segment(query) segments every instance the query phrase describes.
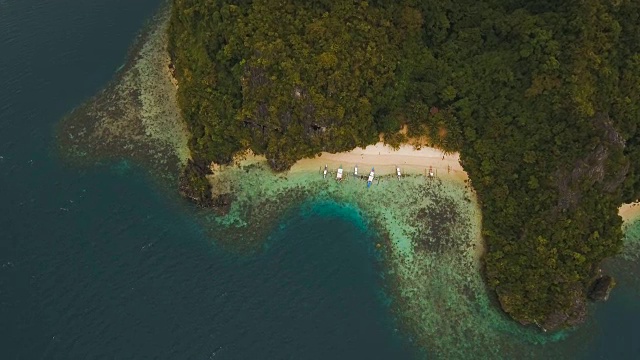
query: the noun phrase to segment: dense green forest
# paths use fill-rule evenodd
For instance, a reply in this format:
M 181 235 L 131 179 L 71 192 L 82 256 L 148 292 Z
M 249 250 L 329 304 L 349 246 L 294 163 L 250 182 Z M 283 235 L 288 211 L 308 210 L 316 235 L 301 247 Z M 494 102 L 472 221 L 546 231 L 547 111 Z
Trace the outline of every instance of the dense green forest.
M 170 27 L 170 50 L 180 85 L 179 101 L 192 136 L 190 147 L 195 161 L 229 162 L 235 153 L 247 149 L 266 156 L 274 170 L 288 169 L 296 160 L 325 151 L 343 151 L 377 142 L 381 133 L 393 145 L 405 140 L 398 130 L 406 124 L 409 136 L 427 135 L 433 145 L 448 151 L 460 151 L 462 162 L 477 192 L 483 211 L 483 233 L 489 249 L 485 259 L 488 286 L 495 290 L 502 308 L 521 323 L 535 323 L 550 329 L 578 324 L 586 312 L 584 302 L 603 259 L 617 253 L 621 244 L 621 220 L 617 214 L 618 205 L 640 197 L 640 2 L 629 0 L 605 1 L 446 0 L 362 1 L 319 0 L 313 1 L 273 0 L 175 0 Z

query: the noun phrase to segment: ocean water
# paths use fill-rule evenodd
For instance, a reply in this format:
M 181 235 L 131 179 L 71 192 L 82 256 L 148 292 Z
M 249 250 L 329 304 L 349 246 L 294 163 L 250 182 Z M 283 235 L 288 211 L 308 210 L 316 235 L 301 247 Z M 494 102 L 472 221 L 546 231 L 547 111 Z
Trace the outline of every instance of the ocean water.
M 193 208 L 155 186 L 142 169 L 126 161 L 79 168 L 68 166 L 58 158 L 53 141 L 53 127 L 65 114 L 104 87 L 124 61 L 135 36 L 161 4 L 162 0 L 56 0 L 0 0 L 0 359 L 170 358 L 175 359 L 398 359 L 419 357 L 430 349 L 416 349 L 391 311 L 380 259 L 374 247 L 375 235 L 355 210 L 325 201 L 294 209 L 269 236 L 262 251 L 247 255 L 225 251 L 195 220 Z M 640 357 L 640 284 L 637 256 L 611 265 L 620 281 L 609 302 L 594 307 L 594 318 L 580 332 L 589 334 L 554 343 L 554 354 L 587 359 L 632 359 Z M 447 343 L 466 342 L 463 336 Z
M 111 163 L 89 168 L 73 168 L 58 160 L 53 142 L 53 126 L 62 116 L 103 87 L 123 63 L 132 40 L 162 2 L 157 0 L 67 0 L 61 1 L 24 0 L 0 2 L 0 176 L 0 359 L 174 358 L 179 359 L 386 358 L 407 358 L 412 352 L 397 333 L 380 287 L 379 265 L 366 238 L 372 236 L 353 219 L 329 211 L 315 217 L 313 207 L 291 219 L 271 236 L 268 249 L 258 254 L 243 257 L 218 248 L 193 219 L 191 208 L 155 187 L 142 170 L 129 163 Z

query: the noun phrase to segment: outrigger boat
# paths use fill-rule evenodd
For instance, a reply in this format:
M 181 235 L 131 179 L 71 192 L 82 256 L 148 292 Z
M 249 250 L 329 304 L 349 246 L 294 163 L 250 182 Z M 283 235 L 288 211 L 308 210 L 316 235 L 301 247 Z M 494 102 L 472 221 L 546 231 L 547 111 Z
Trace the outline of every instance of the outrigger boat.
M 340 165 L 339 169 L 337 171 L 336 179 L 337 181 L 341 181 L 343 176 L 343 172 L 342 165 Z
M 401 172 L 399 167 L 396 167 L 396 170 L 398 179 L 402 178 L 401 177 Z
M 326 164 L 323 172 L 323 178 L 326 178 L 328 170 L 328 168 Z
M 373 181 L 375 174 L 373 166 L 372 168 L 367 181 L 367 187 L 368 189 L 371 185 Z
M 358 175 L 358 167 L 356 163 L 354 170 L 354 176 L 357 177 Z

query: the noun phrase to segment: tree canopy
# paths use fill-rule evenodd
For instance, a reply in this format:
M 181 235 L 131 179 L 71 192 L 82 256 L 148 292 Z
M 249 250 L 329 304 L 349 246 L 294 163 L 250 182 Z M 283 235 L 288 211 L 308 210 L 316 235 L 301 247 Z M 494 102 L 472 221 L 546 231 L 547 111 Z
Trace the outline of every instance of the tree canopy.
M 640 3 L 630 0 L 607 1 L 441 0 L 364 1 L 222 0 L 174 0 L 170 31 L 170 50 L 179 82 L 179 102 L 192 135 L 190 146 L 194 159 L 228 163 L 237 152 L 249 149 L 266 156 L 275 170 L 288 169 L 296 160 L 325 151 L 343 151 L 377 142 L 381 133 L 396 142 L 404 140 L 398 132 L 406 124 L 409 136 L 427 136 L 433 145 L 448 151 L 461 151 L 461 159 L 481 202 L 483 213 L 483 234 L 489 248 L 485 260 L 488 284 L 497 294 L 503 309 L 522 323 L 537 323 L 550 329 L 575 324 L 585 315 L 584 300 L 602 259 L 617 253 L 621 244 L 621 221 L 616 208 L 640 196 Z

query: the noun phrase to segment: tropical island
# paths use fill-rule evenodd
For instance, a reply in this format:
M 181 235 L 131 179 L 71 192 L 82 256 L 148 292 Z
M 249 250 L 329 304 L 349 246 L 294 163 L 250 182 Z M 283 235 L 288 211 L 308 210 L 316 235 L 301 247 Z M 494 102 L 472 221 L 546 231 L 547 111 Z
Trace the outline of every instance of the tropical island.
M 283 172 L 302 159 L 383 142 L 395 147 L 417 138 L 448 153 L 460 152 L 460 160 L 480 203 L 486 253 L 483 260 L 486 283 L 495 293 L 502 309 L 517 321 L 551 330 L 574 326 L 585 320 L 587 298 L 606 298 L 614 280 L 601 274 L 600 263 L 620 251 L 622 234 L 618 207 L 640 199 L 640 18 L 640 3 L 628 0 L 606 3 L 593 0 L 577 2 L 499 0 L 489 1 L 276 1 L 174 0 L 168 32 L 172 69 L 179 85 L 176 97 L 188 130 L 190 157 L 180 182 L 184 192 L 203 205 L 224 206 L 231 199 L 214 198 L 209 178 L 211 163 L 228 164 L 246 151 L 265 156 L 272 170 Z
M 295 5 L 256 2 L 228 5 L 222 2 L 168 1 L 134 40 L 127 59 L 104 89 L 68 113 L 55 128 L 59 155 L 73 166 L 107 167 L 124 177 L 138 166 L 150 174 L 149 180 L 186 211 L 218 249 L 250 257 L 268 251 L 270 240 L 289 219 L 298 216 L 339 216 L 371 232 L 372 261 L 379 262 L 380 287 L 398 332 L 434 358 L 565 358 L 567 351 L 592 338 L 594 301 L 606 300 L 616 281 L 623 287 L 633 286 L 640 252 L 640 204 L 637 200 L 638 110 L 633 100 L 638 96 L 637 4 L 563 6 L 433 3 Z M 375 182 L 367 188 L 368 174 L 375 166 Z M 588 326 L 573 327 L 584 320 Z

